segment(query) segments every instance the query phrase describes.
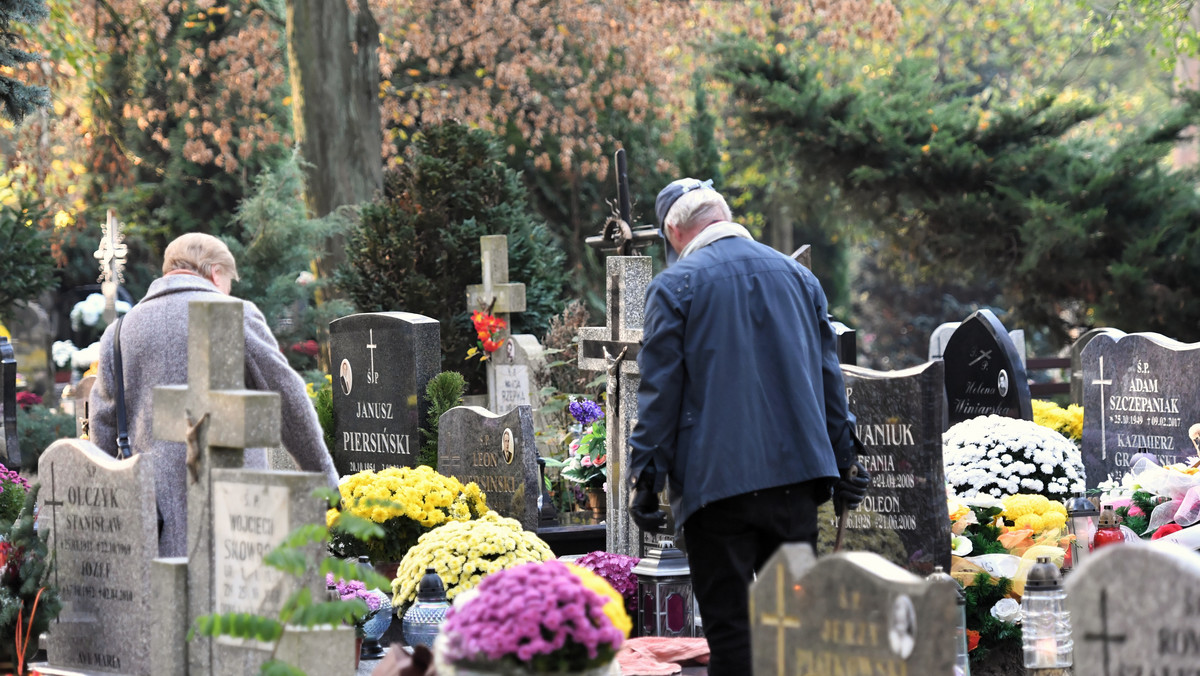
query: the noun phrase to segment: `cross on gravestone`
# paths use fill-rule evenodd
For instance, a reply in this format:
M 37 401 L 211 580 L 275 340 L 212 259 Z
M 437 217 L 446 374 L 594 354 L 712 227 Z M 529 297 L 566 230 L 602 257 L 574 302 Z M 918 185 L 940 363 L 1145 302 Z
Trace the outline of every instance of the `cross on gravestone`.
M 1101 431 L 1101 458 L 1107 461 L 1107 435 L 1105 432 L 1105 420 L 1107 416 L 1105 403 L 1105 386 L 1112 386 L 1113 380 L 1104 378 L 1104 356 L 1098 356 L 1098 378 L 1091 380 L 1091 385 L 1099 386 L 1100 390 L 1100 416 L 1099 416 Z
M 945 388 L 948 406 L 948 421 L 951 425 L 971 418 L 993 414 L 1032 421 L 1032 410 L 1027 375 L 1015 343 L 1009 333 L 989 309 L 980 309 L 969 316 L 956 328 L 946 344 L 942 359 L 945 364 Z
M 776 608 L 773 615 L 765 613 L 758 616 L 758 624 L 769 627 L 775 627 L 777 631 L 776 644 L 776 656 L 778 673 L 782 674 L 786 672 L 786 661 L 787 629 L 801 629 L 800 618 L 787 614 L 785 590 L 785 574 L 782 566 L 776 566 Z
M 508 248 L 506 235 L 487 235 L 480 238 L 482 284 L 467 286 L 467 312 L 478 310 L 489 312 L 504 322 L 507 328 L 498 333 L 497 337 L 504 339 L 505 345 L 511 349 L 511 342 L 507 339 L 511 331 L 510 313 L 524 312 L 526 308 L 525 287 L 524 283 L 510 283 L 508 275 Z M 488 408 L 497 413 L 508 412 L 499 410 L 498 399 L 499 379 L 501 375 L 496 372 L 501 362 L 506 366 L 512 366 L 512 358 L 504 360 L 508 353 L 502 348 L 491 354 L 486 364 L 488 395 Z
M 1115 635 L 1109 633 L 1109 618 L 1107 610 L 1108 588 L 1102 588 L 1100 592 L 1099 605 L 1099 612 L 1102 628 L 1101 632 L 1086 632 L 1083 636 L 1084 642 L 1094 642 L 1099 641 L 1103 646 L 1103 666 L 1104 676 L 1110 676 L 1110 643 L 1120 644 L 1125 642 L 1127 637 L 1125 634 Z
M 609 256 L 606 262 L 607 325 L 603 327 L 584 327 L 579 330 L 579 369 L 587 371 L 607 371 L 606 420 L 607 483 L 610 497 L 607 501 L 607 551 L 632 556 L 643 556 L 648 549 L 658 547 L 660 539 L 673 539 L 673 523 L 668 522 L 658 533 L 648 533 L 643 537 L 638 527 L 629 516 L 626 507 L 631 488 L 623 475 L 629 455 L 628 439 L 637 421 L 637 394 L 640 378 L 636 357 L 640 347 L 644 317 L 644 298 L 652 276 L 651 258 L 643 256 Z
M 193 456 L 193 448 L 199 449 L 198 457 L 188 457 L 189 467 L 187 528 L 188 558 L 194 565 L 188 565 L 187 623 L 190 627 L 197 617 L 212 612 L 217 572 L 211 566 L 199 565 L 215 547 L 210 509 L 213 503 L 213 471 L 219 468 L 241 468 L 244 448 L 276 446 L 280 443 L 281 400 L 277 393 L 246 390 L 244 386 L 245 358 L 243 301 L 231 297 L 189 302 L 188 327 L 188 385 L 156 386 L 153 395 L 153 434 L 156 439 L 189 443 L 189 426 L 194 425 L 188 456 Z M 213 668 L 214 641 L 200 637 L 188 646 L 189 674 L 210 674 Z
M 1083 406 L 1083 395 L 1085 384 L 1082 363 L 1082 353 L 1087 344 L 1100 335 L 1112 335 L 1115 339 L 1124 333 L 1114 328 L 1093 328 L 1083 334 L 1072 343 L 1070 350 L 1070 403 Z
M 107 213 L 105 222 L 102 226 L 102 237 L 99 247 L 93 255 L 100 263 L 100 275 L 98 280 L 101 284 L 102 293 L 105 299 L 104 321 L 111 325 L 116 319 L 116 302 L 119 285 L 123 282 L 123 270 L 128 249 L 124 241 L 124 235 L 121 231 L 121 225 L 110 208 Z
M 3 428 L 0 437 L 3 446 L 0 450 L 0 460 L 5 466 L 15 469 L 21 466 L 21 459 L 16 422 L 16 371 L 17 365 L 13 345 L 5 338 L 0 335 L 0 411 L 3 417 Z

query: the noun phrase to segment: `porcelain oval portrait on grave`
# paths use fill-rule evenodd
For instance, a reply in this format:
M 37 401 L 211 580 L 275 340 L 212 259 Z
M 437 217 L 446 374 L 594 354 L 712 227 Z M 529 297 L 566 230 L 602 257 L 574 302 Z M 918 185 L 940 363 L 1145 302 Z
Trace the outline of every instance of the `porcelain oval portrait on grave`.
M 907 659 L 913 652 L 915 645 L 916 621 L 916 613 L 912 602 L 908 595 L 902 594 L 893 601 L 890 614 L 888 640 L 892 652 L 902 659 Z
M 501 451 L 506 463 L 511 464 L 514 459 L 514 439 L 512 431 L 510 428 L 505 428 L 502 437 Z
M 340 365 L 339 376 L 342 390 L 345 395 L 349 395 L 352 389 L 353 383 L 353 378 L 352 369 L 348 359 L 343 359 Z
M 998 375 L 997 382 L 997 389 L 1000 396 L 1003 397 L 1007 396 L 1009 388 L 1009 382 L 1007 370 L 1001 369 Z

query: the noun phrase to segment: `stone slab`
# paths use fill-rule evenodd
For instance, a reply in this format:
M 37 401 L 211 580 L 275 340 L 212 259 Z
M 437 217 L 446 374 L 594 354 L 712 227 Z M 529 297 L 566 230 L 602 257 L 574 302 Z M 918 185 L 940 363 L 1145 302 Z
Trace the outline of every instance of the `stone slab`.
M 488 506 L 503 516 L 517 519 L 526 530 L 537 531 L 539 517 L 537 501 L 540 494 L 540 473 L 537 461 L 532 412 L 529 406 L 517 407 L 500 416 L 482 408 L 459 406 L 444 413 L 439 420 L 438 470 L 441 474 L 454 477 L 463 483 L 475 482 L 486 495 Z

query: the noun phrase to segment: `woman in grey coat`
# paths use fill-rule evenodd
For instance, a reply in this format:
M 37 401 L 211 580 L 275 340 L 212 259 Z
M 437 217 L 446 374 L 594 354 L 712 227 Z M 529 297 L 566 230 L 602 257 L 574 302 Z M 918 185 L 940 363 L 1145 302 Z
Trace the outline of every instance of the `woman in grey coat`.
M 236 263 L 225 244 L 213 236 L 192 232 L 175 239 L 164 252 L 163 277 L 153 282 L 144 298 L 128 314 L 120 325 L 125 399 L 130 443 L 134 453 L 149 453 L 154 459 L 157 502 L 164 522 L 159 542 L 160 557 L 186 556 L 186 446 L 182 443 L 157 440 L 152 435 L 152 399 L 155 386 L 187 384 L 188 302 L 215 294 L 230 294 L 232 282 L 238 279 Z M 338 479 L 302 378 L 289 366 L 261 312 L 253 303 L 244 301 L 246 389 L 278 392 L 282 399 L 282 443 L 302 470 L 324 473 L 333 487 Z M 101 340 L 98 378 L 90 396 L 90 438 L 98 447 L 115 456 L 117 428 L 113 356 L 114 326 L 109 326 Z M 246 449 L 245 464 L 247 468 L 267 469 L 266 449 Z

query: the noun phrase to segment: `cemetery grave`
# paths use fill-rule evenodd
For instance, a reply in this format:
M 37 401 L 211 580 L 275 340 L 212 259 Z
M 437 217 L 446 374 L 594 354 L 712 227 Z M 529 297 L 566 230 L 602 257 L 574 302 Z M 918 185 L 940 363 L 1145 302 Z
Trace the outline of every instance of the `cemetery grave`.
M 981 308 L 957 326 L 947 342 L 942 358 L 945 363 L 945 384 L 949 425 L 975 417 L 993 414 L 1028 420 L 1032 419 L 1029 387 L 1023 360 L 1008 333 L 991 311 Z

